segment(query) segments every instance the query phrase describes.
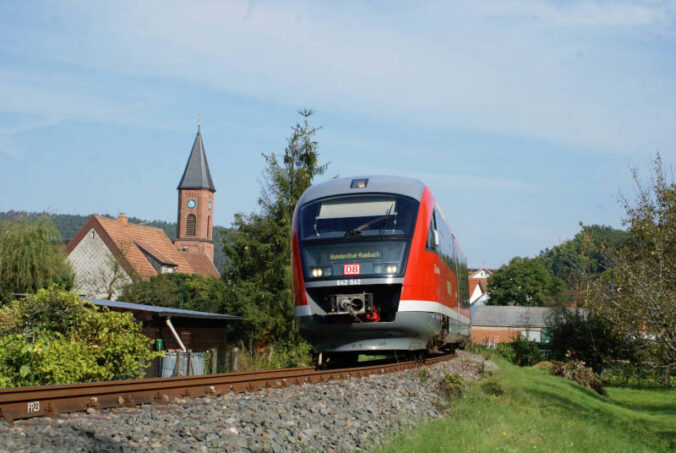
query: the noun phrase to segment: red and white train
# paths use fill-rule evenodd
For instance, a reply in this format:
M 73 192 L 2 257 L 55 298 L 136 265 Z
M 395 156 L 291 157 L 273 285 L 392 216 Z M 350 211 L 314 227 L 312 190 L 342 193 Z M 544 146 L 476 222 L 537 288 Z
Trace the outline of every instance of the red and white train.
M 387 176 L 364 177 L 336 179 L 310 187 L 301 197 L 295 210 L 293 224 L 292 263 L 295 315 L 298 333 L 311 344 L 319 361 L 338 361 L 355 359 L 359 353 L 389 353 L 403 351 L 432 351 L 442 348 L 453 348 L 467 339 L 470 332 L 470 319 L 467 260 L 428 187 L 416 179 Z

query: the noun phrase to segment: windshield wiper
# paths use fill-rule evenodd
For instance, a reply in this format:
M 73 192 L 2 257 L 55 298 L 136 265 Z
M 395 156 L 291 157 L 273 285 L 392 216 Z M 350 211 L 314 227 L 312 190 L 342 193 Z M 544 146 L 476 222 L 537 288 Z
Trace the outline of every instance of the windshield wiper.
M 361 235 L 362 231 L 368 230 L 373 226 L 389 218 L 391 214 L 387 214 L 367 222 L 357 227 L 352 229 L 345 233 L 345 237 L 353 237 Z

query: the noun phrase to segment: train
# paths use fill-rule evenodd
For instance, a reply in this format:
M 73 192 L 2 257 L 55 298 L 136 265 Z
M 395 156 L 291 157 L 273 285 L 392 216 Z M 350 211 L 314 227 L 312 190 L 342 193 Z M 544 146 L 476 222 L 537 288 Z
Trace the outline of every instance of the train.
M 470 337 L 470 314 L 467 258 L 428 186 L 416 179 L 392 176 L 366 176 L 335 179 L 311 186 L 301 196 L 293 214 L 292 231 L 292 274 L 295 326 L 300 336 L 311 344 L 317 365 L 353 363 L 361 354 L 397 356 L 401 357 L 445 350 L 454 350 Z

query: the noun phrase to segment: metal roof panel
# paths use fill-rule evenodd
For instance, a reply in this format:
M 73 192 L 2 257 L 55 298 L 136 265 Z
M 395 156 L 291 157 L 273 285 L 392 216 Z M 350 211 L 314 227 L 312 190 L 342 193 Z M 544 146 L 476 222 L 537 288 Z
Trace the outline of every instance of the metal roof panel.
M 203 312 L 158 306 L 149 305 L 120 301 L 116 301 L 93 299 L 85 298 L 85 300 L 95 305 L 134 311 L 144 311 L 154 313 L 162 317 L 185 318 L 195 318 L 221 320 L 237 320 L 242 318 L 234 315 Z
M 359 176 L 335 179 L 324 182 L 312 186 L 305 191 L 298 202 L 299 206 L 312 201 L 330 196 L 341 195 L 350 195 L 380 193 L 388 193 L 405 195 L 420 201 L 425 185 L 417 179 L 395 176 L 382 176 L 375 175 L 371 176 Z M 365 188 L 352 188 L 351 185 L 354 179 L 367 179 L 368 182 Z

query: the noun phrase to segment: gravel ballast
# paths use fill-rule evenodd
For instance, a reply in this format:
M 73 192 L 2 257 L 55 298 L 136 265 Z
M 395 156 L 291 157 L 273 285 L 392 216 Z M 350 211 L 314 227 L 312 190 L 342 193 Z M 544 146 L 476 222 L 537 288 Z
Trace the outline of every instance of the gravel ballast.
M 446 372 L 459 374 L 465 380 L 480 380 L 483 371 L 492 371 L 496 365 L 476 355 L 460 351 L 455 359 L 426 367 L 427 373 L 418 369 L 395 373 L 242 394 L 229 393 L 225 396 L 177 400 L 167 405 L 152 405 L 63 415 L 57 418 L 38 418 L 9 423 L 0 421 L 0 452 L 78 451 L 149 452 L 175 451 L 180 452 L 295 452 L 299 451 L 336 452 L 360 451 L 371 449 L 385 438 L 403 430 L 412 429 L 419 422 L 443 416 L 446 397 L 439 392 L 440 383 Z

